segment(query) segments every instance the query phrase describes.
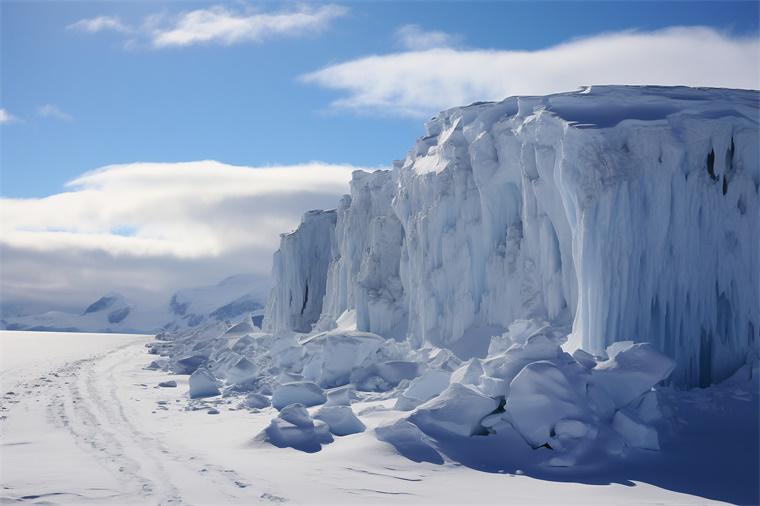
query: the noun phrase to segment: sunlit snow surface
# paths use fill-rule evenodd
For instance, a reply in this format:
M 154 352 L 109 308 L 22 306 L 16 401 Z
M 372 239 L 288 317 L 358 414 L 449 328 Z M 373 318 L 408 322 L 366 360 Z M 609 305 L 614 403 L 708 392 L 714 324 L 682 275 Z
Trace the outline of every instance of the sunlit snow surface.
M 255 440 L 277 412 L 271 407 L 260 410 L 238 409 L 239 397 L 216 397 L 188 405 L 187 377 L 143 369 L 151 357 L 144 352 L 148 337 L 111 335 L 1 332 L 0 365 L 2 383 L 0 435 L 0 496 L 3 503 L 176 504 L 389 504 L 707 504 L 716 501 L 757 504 L 758 391 L 748 383 L 680 393 L 667 389 L 661 392 L 674 410 L 662 433 L 662 452 L 635 452 L 622 462 L 602 461 L 590 468 L 549 470 L 532 465 L 530 449 L 508 438 L 459 437 L 435 443 L 424 453 L 414 453 L 414 445 L 403 445 L 403 437 L 393 440 L 401 450 L 374 437 L 373 429 L 393 423 L 403 413 L 385 409 L 389 401 L 354 401 L 353 408 L 367 428 L 366 432 L 339 437 L 316 454 L 278 448 Z M 177 388 L 158 388 L 157 383 L 174 379 Z M 213 406 L 220 414 L 206 414 Z M 423 458 L 419 464 L 406 456 Z

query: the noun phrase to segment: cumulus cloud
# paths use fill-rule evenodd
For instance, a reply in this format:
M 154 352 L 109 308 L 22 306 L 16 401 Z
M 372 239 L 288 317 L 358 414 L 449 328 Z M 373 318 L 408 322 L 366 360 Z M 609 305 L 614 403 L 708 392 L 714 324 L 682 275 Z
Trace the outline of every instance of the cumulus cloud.
M 395 33 L 395 40 L 404 48 L 410 50 L 425 50 L 434 48 L 449 47 L 454 46 L 458 38 L 443 31 L 428 31 L 415 24 L 409 24 L 400 27 Z
M 223 6 L 218 6 L 182 12 L 176 15 L 158 14 L 147 16 L 140 24 L 133 27 L 124 24 L 117 18 L 105 16 L 80 20 L 69 27 L 92 33 L 104 30 L 110 30 L 133 35 L 127 42 L 128 46 L 143 44 L 155 48 L 183 47 L 193 45 L 214 43 L 224 45 L 229 45 L 247 42 L 257 42 L 277 36 L 296 36 L 324 31 L 333 20 L 345 15 L 348 11 L 344 6 L 329 4 L 316 6 L 304 5 L 293 9 L 276 12 L 261 12 L 246 10 L 238 10 Z
M 672 27 L 652 32 L 630 31 L 601 34 L 534 51 L 490 50 L 459 50 L 451 48 L 436 48 L 370 56 L 328 66 L 300 77 L 303 81 L 343 92 L 345 96 L 333 102 L 334 107 L 402 115 L 423 116 L 451 107 L 484 100 L 499 100 L 511 95 L 530 95 L 569 91 L 588 84 L 675 85 L 745 88 L 757 89 L 760 85 L 760 42 L 757 36 L 735 36 L 705 27 Z
M 70 115 L 64 112 L 58 107 L 52 104 L 45 104 L 38 107 L 37 110 L 38 115 L 45 118 L 50 118 L 57 119 L 65 121 L 73 121 L 73 117 Z
M 228 165 L 213 161 L 181 163 L 139 163 L 109 166 L 83 175 L 68 183 L 66 191 L 43 198 L 23 199 L 0 198 L 0 251 L 3 265 L 2 288 L 4 303 L 33 301 L 54 306 L 64 302 L 78 308 L 112 289 L 142 301 L 165 302 L 170 293 L 179 288 L 215 283 L 227 276 L 243 272 L 258 274 L 266 285 L 271 267 L 271 256 L 279 244 L 279 234 L 294 229 L 304 211 L 315 208 L 334 208 L 340 195 L 347 193 L 351 173 L 357 167 L 319 163 L 254 168 Z
M 0 108 L 0 124 L 6 124 L 11 123 L 17 120 L 14 116 L 9 113 L 6 109 Z

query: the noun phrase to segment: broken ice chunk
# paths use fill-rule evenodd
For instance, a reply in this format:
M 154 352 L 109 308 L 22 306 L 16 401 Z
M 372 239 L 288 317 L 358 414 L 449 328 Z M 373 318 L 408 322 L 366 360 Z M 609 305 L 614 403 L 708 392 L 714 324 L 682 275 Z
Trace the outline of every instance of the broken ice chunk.
M 608 353 L 612 355 L 609 360 L 599 363 L 592 371 L 591 383 L 599 386 L 605 390 L 613 401 L 618 409 L 625 406 L 660 382 L 666 379 L 674 369 L 675 362 L 655 349 L 650 343 L 641 343 L 624 347 L 609 346 Z
M 528 364 L 511 382 L 505 409 L 515 428 L 532 447 L 537 448 L 550 441 L 552 429 L 558 421 L 564 418 L 583 419 L 587 417 L 588 409 L 585 399 L 581 399 L 564 374 L 555 364 L 547 361 L 539 361 Z
M 480 421 L 498 407 L 498 401 L 485 396 L 473 388 L 458 383 L 454 383 L 438 396 L 421 405 L 409 415 L 409 420 L 420 428 L 424 433 L 433 433 L 444 431 L 464 436 L 485 433 L 485 429 L 480 425 Z
M 355 415 L 350 406 L 323 406 L 314 416 L 315 419 L 324 421 L 329 427 L 330 432 L 337 436 L 343 436 L 362 432 L 367 428 L 362 421 Z
M 290 404 L 299 403 L 307 407 L 323 404 L 327 399 L 322 389 L 313 382 L 305 381 L 297 381 L 283 384 L 275 389 L 272 396 L 272 406 L 279 410 Z
M 196 399 L 194 398 L 212 397 L 220 394 L 218 380 L 204 367 L 202 367 L 193 372 L 189 379 L 189 393 L 191 398 Z
M 629 447 L 653 450 L 660 450 L 657 431 L 652 427 L 647 425 L 627 410 L 621 410 L 615 413 L 612 424 L 613 429 L 621 435 Z

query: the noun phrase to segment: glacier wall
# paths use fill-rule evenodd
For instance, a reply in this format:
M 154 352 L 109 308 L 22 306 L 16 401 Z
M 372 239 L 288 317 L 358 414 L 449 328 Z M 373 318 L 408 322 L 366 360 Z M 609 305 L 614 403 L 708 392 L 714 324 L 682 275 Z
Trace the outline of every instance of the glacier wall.
M 540 97 L 513 97 L 499 103 L 480 103 L 443 112 L 426 125 L 426 133 L 391 171 L 355 172 L 350 192 L 316 235 L 310 214 L 296 233 L 285 236 L 274 265 L 275 288 L 267 310 L 266 324 L 274 331 L 330 328 L 346 310 L 355 310 L 357 329 L 411 341 L 416 347 L 428 343 L 468 354 L 483 354 L 483 339 L 501 333 L 517 318 L 539 318 L 572 326 L 570 344 L 598 354 L 615 340 L 649 341 L 677 361 L 676 382 L 705 385 L 727 376 L 760 348 L 760 162 L 758 155 L 758 91 L 653 87 L 593 86 L 580 91 Z M 302 295 L 307 277 L 319 281 L 305 303 Z
M 308 332 L 321 313 L 326 284 L 326 274 L 330 259 L 330 249 L 333 242 L 336 220 L 336 211 L 308 211 L 297 230 L 291 233 L 281 235 L 280 249 L 273 256 L 273 279 L 274 285 L 268 300 L 263 322 L 264 330 L 275 332 L 290 330 L 298 332 Z

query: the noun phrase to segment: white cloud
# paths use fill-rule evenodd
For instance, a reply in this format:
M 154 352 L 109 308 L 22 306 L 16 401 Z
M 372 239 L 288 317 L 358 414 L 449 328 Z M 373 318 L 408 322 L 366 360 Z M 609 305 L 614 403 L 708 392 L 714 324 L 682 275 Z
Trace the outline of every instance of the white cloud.
M 530 95 L 569 91 L 588 84 L 644 84 L 747 88 L 757 89 L 760 85 L 760 44 L 758 36 L 737 37 L 705 27 L 673 27 L 653 32 L 630 31 L 602 34 L 535 51 L 430 49 L 366 57 L 326 67 L 301 77 L 303 81 L 346 92 L 346 96 L 332 103 L 335 107 L 403 115 L 423 116 L 451 107 L 483 100 L 499 100 L 511 95 Z
M 183 46 L 204 43 L 215 42 L 227 45 L 242 42 L 257 41 L 276 35 L 299 35 L 306 31 L 321 31 L 334 19 L 343 15 L 347 12 L 344 7 L 333 5 L 325 5 L 315 8 L 303 7 L 296 11 L 276 13 L 259 13 L 248 15 L 233 12 L 223 7 L 215 7 L 187 12 L 180 15 L 169 28 L 159 29 L 152 34 L 152 43 L 156 47 Z
M 106 16 L 80 20 L 69 27 L 93 33 L 103 30 L 110 30 L 131 34 L 131 38 L 127 41 L 127 46 L 132 47 L 143 44 L 155 48 L 182 47 L 201 44 L 215 44 L 228 45 L 246 42 L 257 42 L 276 36 L 296 36 L 324 31 L 333 20 L 345 15 L 348 11 L 344 6 L 330 4 L 315 6 L 304 5 L 294 9 L 275 12 L 253 12 L 246 10 L 236 10 L 223 6 L 213 6 L 208 8 L 185 11 L 175 15 L 161 14 L 147 16 L 142 23 L 134 27 L 123 24 L 119 19 Z
M 395 33 L 396 41 L 404 48 L 410 50 L 425 50 L 434 48 L 451 47 L 455 45 L 457 37 L 442 31 L 427 31 L 415 24 L 409 24 L 400 27 Z
M 2 290 L 4 302 L 31 301 L 60 305 L 62 301 L 78 307 L 112 289 L 142 300 L 162 302 L 177 288 L 214 283 L 229 275 L 244 272 L 259 274 L 265 283 L 271 268 L 271 255 L 279 245 L 279 234 L 294 229 L 303 212 L 315 208 L 334 208 L 341 194 L 346 193 L 353 166 L 312 163 L 302 165 L 253 168 L 228 165 L 213 161 L 181 163 L 139 163 L 109 166 L 83 175 L 67 184 L 67 191 L 43 198 L 25 199 L 0 198 L 0 247 L 3 260 Z
M 99 17 L 83 19 L 72 24 L 71 24 L 66 28 L 83 31 L 91 33 L 96 33 L 102 31 L 114 31 L 124 33 L 128 33 L 132 31 L 132 29 L 121 21 L 118 17 L 106 16 L 99 16 Z
M 6 124 L 11 123 L 18 120 L 14 116 L 9 113 L 6 109 L 0 108 L 0 124 Z
M 37 110 L 38 115 L 45 118 L 52 118 L 61 120 L 66 121 L 73 121 L 73 117 L 68 114 L 64 112 L 58 107 L 52 104 L 45 104 L 38 107 Z

